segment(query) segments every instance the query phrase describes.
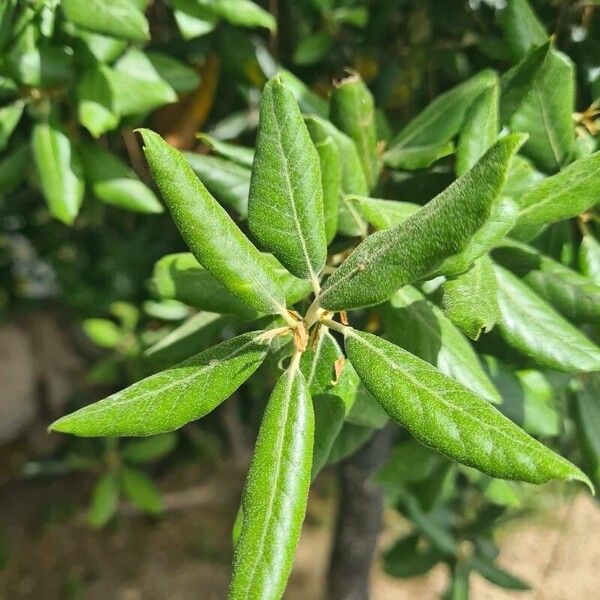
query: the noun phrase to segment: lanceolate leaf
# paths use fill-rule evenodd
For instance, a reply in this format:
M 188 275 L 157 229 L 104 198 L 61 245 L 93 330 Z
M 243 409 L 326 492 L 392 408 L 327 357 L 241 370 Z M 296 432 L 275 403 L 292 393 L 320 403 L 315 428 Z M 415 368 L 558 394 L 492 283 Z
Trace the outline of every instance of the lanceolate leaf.
M 514 156 L 507 176 L 507 180 L 503 190 L 503 195 L 509 197 L 518 204 L 521 198 L 527 191 L 545 178 L 545 175 L 535 169 L 531 162 L 527 159 L 519 155 Z
M 138 178 L 135 172 L 114 155 L 104 150 L 98 145 L 87 143 L 81 143 L 79 148 L 86 179 L 89 183 L 95 196 L 105 203 L 129 210 L 145 213 L 161 213 L 164 209 L 153 192 Z
M 108 73 L 110 69 L 104 65 L 96 65 L 86 71 L 77 86 L 76 91 L 78 99 L 78 117 L 80 122 L 94 137 L 98 137 L 107 131 L 114 129 L 119 124 L 119 116 L 116 112 L 114 99 Z
M 120 494 L 120 479 L 116 472 L 111 471 L 102 475 L 97 481 L 93 491 L 91 503 L 88 514 L 88 522 L 94 527 L 100 528 L 107 524 L 114 514 L 117 508 Z
M 303 375 L 307 383 L 311 395 L 323 394 L 329 391 L 335 379 L 335 365 L 338 360 L 343 354 L 337 343 L 331 334 L 321 329 L 315 342 L 314 345 L 310 345 L 302 355 L 300 363 L 300 367 Z
M 331 120 L 338 128 L 349 136 L 356 144 L 361 162 L 369 187 L 373 188 L 377 181 L 381 167 L 381 163 L 377 147 L 377 138 L 374 115 L 374 104 L 372 95 L 358 74 L 354 73 L 340 81 L 336 86 L 331 97 Z
M 20 100 L 9 105 L 0 108 L 0 151 L 3 151 L 9 140 L 11 135 L 21 119 L 24 107 L 24 102 Z
M 25 177 L 26 172 L 31 162 L 31 155 L 29 143 L 23 143 L 10 153 L 5 153 L 0 160 L 0 189 L 2 194 L 6 195 L 17 189 Z
M 450 141 L 445 141 L 419 146 L 410 146 L 406 147 L 399 145 L 394 146 L 387 151 L 383 157 L 385 164 L 390 167 L 398 169 L 413 170 L 427 168 L 440 159 L 453 153 L 454 151 L 454 144 Z
M 325 263 L 327 254 L 319 157 L 312 143 L 296 101 L 279 77 L 275 77 L 265 85 L 261 97 L 260 120 L 250 186 L 249 205 L 249 226 L 253 234 L 266 249 L 272 252 L 288 270 L 297 276 L 309 279 L 318 289 L 318 275 Z
M 511 130 L 529 133 L 529 139 L 523 148 L 523 153 L 530 158 L 544 170 L 548 172 L 555 172 L 562 166 L 569 156 L 574 141 L 574 128 L 573 124 L 575 73 L 573 64 L 567 56 L 555 50 L 551 50 L 543 64 L 539 74 L 522 104 L 510 121 Z
M 197 134 L 198 139 L 208 146 L 215 154 L 230 161 L 234 162 L 249 169 L 252 167 L 254 156 L 254 149 L 219 140 L 205 133 Z
M 256 310 L 266 313 L 281 313 L 285 311 L 284 296 L 264 258 L 239 229 L 222 207 L 218 204 L 194 174 L 182 155 L 170 146 L 156 134 L 148 130 L 141 130 L 145 145 L 144 149 L 152 174 L 182 236 L 198 261 L 207 270 L 238 298 Z
M 346 197 L 347 202 L 359 204 L 358 205 L 367 222 L 377 230 L 388 229 L 407 219 L 411 215 L 419 210 L 420 205 L 414 203 L 408 202 L 388 200 L 351 195 Z
M 498 327 L 502 335 L 507 342 L 541 365 L 567 372 L 590 371 L 600 370 L 600 349 L 560 315 L 548 304 L 514 275 L 499 266 L 495 266 L 495 272 L 498 283 L 498 297 L 501 315 Z
M 234 211 L 243 218 L 247 218 L 248 210 L 248 197 L 250 185 L 250 169 L 222 158 L 189 152 L 185 152 L 184 155 L 194 172 L 210 192 L 222 205 Z
M 346 351 L 363 382 L 394 420 L 409 430 L 418 441 L 461 463 L 474 467 L 491 476 L 540 483 L 554 479 L 582 481 L 591 487 L 589 480 L 579 469 L 532 438 L 500 413 L 487 402 L 454 380 L 444 375 L 427 363 L 396 346 L 373 335 L 345 328 Z
M 585 460 L 587 471 L 595 484 L 600 486 L 600 374 L 592 374 L 578 382 L 577 388 L 573 402 L 573 411 L 579 443 Z
M 496 249 L 493 254 L 495 260 L 513 272 L 540 296 L 552 305 L 561 313 L 575 322 L 600 322 L 600 285 L 595 284 L 587 278 L 556 261 L 538 252 L 535 248 L 514 242 L 510 242 Z
M 311 90 L 298 78 L 290 71 L 284 69 L 279 72 L 279 75 L 296 99 L 302 111 L 307 114 L 317 116 L 323 118 L 327 118 L 329 111 L 329 107 L 326 101 Z
M 573 217 L 587 210 L 600 201 L 600 151 L 587 157 L 577 160 L 557 174 L 553 176 L 542 180 L 523 194 L 519 201 L 521 208 L 514 234 L 523 239 L 527 239 L 536 235 L 543 225 Z
M 544 27 L 535 14 L 527 0 L 509 0 L 507 7 L 501 16 L 501 21 L 505 34 L 507 45 L 512 56 L 515 61 L 522 59 L 532 46 L 538 46 L 546 42 L 548 35 Z
M 305 513 L 310 482 L 314 431 L 314 415 L 310 393 L 297 364 L 293 362 L 290 368 L 282 375 L 274 389 L 264 414 L 242 499 L 243 521 L 233 560 L 233 573 L 229 594 L 231 600 L 258 598 L 262 600 L 278 600 L 282 597 L 291 568 Z
M 481 256 L 473 265 L 469 271 L 455 278 L 446 280 L 442 286 L 442 304 L 445 313 L 452 323 L 473 339 L 477 340 L 482 333 L 490 332 L 499 318 L 500 314 L 497 298 L 497 286 L 492 264 L 488 256 Z
M 489 249 L 488 241 L 495 239 L 486 226 L 490 217 L 497 209 L 497 200 L 505 180 L 511 158 L 524 140 L 519 136 L 509 136 L 497 142 L 471 170 L 417 212 L 393 228 L 369 235 L 326 282 L 318 299 L 321 306 L 330 310 L 337 310 L 372 305 L 383 301 L 404 285 L 425 277 L 447 263 L 447 273 L 460 272 Z M 452 265 L 453 256 L 462 254 L 457 261 Z
M 455 379 L 479 395 L 494 403 L 500 403 L 501 397 L 484 371 L 472 347 L 459 330 L 446 318 L 441 310 L 429 302 L 415 289 L 406 285 L 390 299 L 390 307 L 385 309 L 383 319 L 386 338 L 437 367 L 443 373 Z
M 120 473 L 124 492 L 131 503 L 143 512 L 153 515 L 158 515 L 164 511 L 164 503 L 159 491 L 149 477 L 139 470 L 123 467 Z
M 43 193 L 51 213 L 54 217 L 67 224 L 71 224 L 79 212 L 84 193 L 84 185 L 80 160 L 67 135 L 54 125 L 46 123 L 41 123 L 34 126 L 32 137 L 32 145 L 33 155 Z
M 144 379 L 121 391 L 58 420 L 51 425 L 50 430 L 87 437 L 94 436 L 143 436 L 172 431 L 209 413 L 228 397 L 255 371 L 265 358 L 268 346 L 259 336 L 260 332 L 250 332 L 224 342 L 200 353 L 184 362 Z
M 344 423 L 345 407 L 344 401 L 338 396 L 333 394 L 320 394 L 313 397 L 313 404 L 315 416 L 315 428 L 314 437 L 313 458 L 311 474 L 311 479 L 314 480 L 321 470 L 327 463 L 333 445 Z
M 600 285 L 600 244 L 591 233 L 586 232 L 583 237 L 579 250 L 578 260 L 581 272 L 597 285 Z
M 499 124 L 499 84 L 497 78 L 495 83 L 486 88 L 476 99 L 468 110 L 463 127 L 461 129 L 457 148 L 456 165 L 456 172 L 459 177 L 475 165 L 480 158 L 497 139 Z

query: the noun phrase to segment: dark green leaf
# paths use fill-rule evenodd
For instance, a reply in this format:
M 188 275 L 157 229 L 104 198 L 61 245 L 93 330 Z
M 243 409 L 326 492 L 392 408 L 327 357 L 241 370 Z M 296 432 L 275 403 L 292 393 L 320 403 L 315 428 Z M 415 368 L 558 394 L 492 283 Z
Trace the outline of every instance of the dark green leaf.
M 296 362 L 282 375 L 273 391 L 264 414 L 242 498 L 243 522 L 233 561 L 233 573 L 229 593 L 229 599 L 256 598 L 263 600 L 278 600 L 282 597 L 291 569 L 305 513 L 310 482 L 314 432 L 314 415 L 310 392 Z
M 437 367 L 443 373 L 455 379 L 477 394 L 494 403 L 500 402 L 500 396 L 483 369 L 475 352 L 462 333 L 447 319 L 439 308 L 426 300 L 424 296 L 411 286 L 406 286 L 394 294 L 383 314 L 384 329 L 386 336 L 391 341 Z
M 269 345 L 259 337 L 259 332 L 249 332 L 224 342 L 166 370 L 142 380 L 94 404 L 85 407 L 56 421 L 50 426 L 50 430 L 84 436 L 146 436 L 175 430 L 209 413 L 228 397 L 255 371 L 265 358 Z
M 314 480 L 321 470 L 327 463 L 331 450 L 336 439 L 343 426 L 346 409 L 344 402 L 339 396 L 331 394 L 318 394 L 313 397 L 313 403 L 315 419 L 313 458 L 311 475 L 311 479 Z
M 313 115 L 324 118 L 327 118 L 329 111 L 328 103 L 322 98 L 309 89 L 304 83 L 291 72 L 284 69 L 278 73 L 284 83 L 292 93 L 296 99 L 302 111 L 309 115 Z
M 543 483 L 552 479 L 581 481 L 589 485 L 589 480 L 579 469 L 529 436 L 484 400 L 454 380 L 444 375 L 427 363 L 396 346 L 373 335 L 346 328 L 345 335 L 347 354 L 363 382 L 392 418 L 409 430 L 418 441 L 437 450 L 452 459 L 480 470 L 494 477 Z
M 330 49 L 334 41 L 333 37 L 327 31 L 320 31 L 301 38 L 299 43 L 294 51 L 293 58 L 294 63 L 300 65 L 308 65 L 313 64 L 321 60 Z
M 22 116 L 24 105 L 23 101 L 19 100 L 15 102 L 0 108 L 0 151 L 3 151 L 6 146 L 7 145 L 11 135 L 18 124 Z
M 24 180 L 27 169 L 29 167 L 31 158 L 30 148 L 28 143 L 23 143 L 13 151 L 4 155 L 0 160 L 0 195 L 5 195 L 9 194 L 19 187 Z
M 163 458 L 172 452 L 177 444 L 177 435 L 171 432 L 159 435 L 152 436 L 129 442 L 125 445 L 121 453 L 121 457 L 127 462 L 135 464 L 140 464 L 149 463 Z
M 487 250 L 506 229 L 504 219 L 504 200 L 498 201 L 511 158 L 524 140 L 518 136 L 508 136 L 496 143 L 473 168 L 426 205 L 400 224 L 390 229 L 374 233 L 364 240 L 326 282 L 318 299 L 321 306 L 330 310 L 353 308 L 380 303 L 405 284 L 421 279 L 437 270 L 447 274 L 460 273 Z
M 580 271 L 597 285 L 600 285 L 600 245 L 591 233 L 587 232 L 583 237 L 580 245 L 578 259 Z
M 415 482 L 424 480 L 431 474 L 433 470 L 439 463 L 441 459 L 438 453 L 424 446 L 413 439 L 409 439 L 398 444 L 394 447 L 388 459 L 377 475 L 377 481 L 385 487 L 394 485 L 398 482 Z
M 501 22 L 509 51 L 514 61 L 521 60 L 532 47 L 542 45 L 547 41 L 548 35 L 544 27 L 533 11 L 527 0 L 509 0 L 506 8 L 501 15 Z
M 381 168 L 381 161 L 378 150 L 374 113 L 374 103 L 373 98 L 369 90 L 357 73 L 353 73 L 348 77 L 344 78 L 335 86 L 330 102 L 331 120 L 339 129 L 350 137 L 356 145 L 363 169 L 369 188 L 373 188 L 377 182 Z
M 311 344 L 302 355 L 300 363 L 300 367 L 303 375 L 309 388 L 311 395 L 324 394 L 330 390 L 335 380 L 335 363 L 344 355 L 332 335 L 322 328 L 319 332 L 313 347 Z
M 154 133 L 143 129 L 144 149 L 152 174 L 182 236 L 198 261 L 206 269 L 239 299 L 260 312 L 285 314 L 284 295 L 264 258 L 239 229 L 220 205 L 214 199 L 194 174 L 182 155 Z
M 321 141 L 315 141 L 315 147 L 319 156 L 321 175 L 321 182 L 323 193 L 324 224 L 325 228 L 326 239 L 329 244 L 334 239 L 337 232 L 338 223 L 339 203 L 341 184 L 341 174 L 342 170 L 339 149 L 332 137 L 330 136 Z
M 484 255 L 475 262 L 469 271 L 452 279 L 447 279 L 442 286 L 442 303 L 444 312 L 453 324 L 474 340 L 478 339 L 482 333 L 487 333 L 492 329 L 500 316 L 500 312 L 497 299 L 497 286 L 492 264 L 488 256 Z
M 262 93 L 260 109 L 260 120 L 250 186 L 248 219 L 251 232 L 266 249 L 272 252 L 289 271 L 295 275 L 310 280 L 316 290 L 319 286 L 318 276 L 325 263 L 327 253 L 324 223 L 323 197 L 319 159 L 301 115 L 297 102 L 280 78 L 276 76 L 265 85 Z
M 584 456 L 586 469 L 594 483 L 600 486 L 600 374 L 594 374 L 582 379 L 578 384 L 576 393 L 573 399 L 573 410 L 579 443 Z
M 147 41 L 150 37 L 148 21 L 132 0 L 61 0 L 61 6 L 68 20 L 81 27 L 95 32 L 139 42 Z
M 475 555 L 468 561 L 471 568 L 478 572 L 489 581 L 505 589 L 520 590 L 530 590 L 530 586 L 520 579 L 497 566 L 492 562 L 481 556 Z
M 80 160 L 67 135 L 57 127 L 48 123 L 40 123 L 34 126 L 32 136 L 32 149 L 42 191 L 52 215 L 66 224 L 72 224 L 79 211 L 84 196 L 84 185 Z
M 540 365 L 567 372 L 591 371 L 600 370 L 600 349 L 560 315 L 524 283 L 508 271 L 496 265 L 495 272 L 498 283 L 498 298 L 501 314 L 498 326 L 500 332 L 507 343 L 516 348 Z
M 336 464 L 348 457 L 352 455 L 365 445 L 370 439 L 376 430 L 369 427 L 365 427 L 346 422 L 339 433 L 332 446 L 330 452 L 328 459 L 328 464 Z
M 355 425 L 376 429 L 381 429 L 389 420 L 387 413 L 383 410 L 379 404 L 362 384 L 358 384 L 354 400 L 346 416 L 346 421 Z M 348 363 L 344 368 L 349 368 L 352 364 Z
M 154 193 L 137 176 L 134 171 L 113 154 L 103 149 L 99 145 L 88 143 L 81 143 L 79 148 L 86 179 L 96 197 L 104 203 L 141 213 L 160 213 L 164 210 Z
M 104 474 L 100 477 L 95 486 L 93 491 L 92 498 L 87 517 L 89 523 L 94 527 L 101 528 L 108 523 L 116 511 L 118 504 L 120 492 L 120 481 L 117 473 L 111 471 Z
M 385 571 L 393 577 L 402 578 L 409 578 L 424 575 L 442 559 L 442 555 L 435 549 L 431 548 L 424 550 L 418 548 L 418 544 L 420 537 L 418 534 L 412 534 L 398 540 L 386 553 L 384 557 L 384 565 Z
M 160 492 L 149 477 L 140 471 L 124 467 L 121 470 L 121 478 L 124 492 L 129 501 L 139 509 L 144 512 L 153 515 L 160 515 L 164 510 L 164 503 Z

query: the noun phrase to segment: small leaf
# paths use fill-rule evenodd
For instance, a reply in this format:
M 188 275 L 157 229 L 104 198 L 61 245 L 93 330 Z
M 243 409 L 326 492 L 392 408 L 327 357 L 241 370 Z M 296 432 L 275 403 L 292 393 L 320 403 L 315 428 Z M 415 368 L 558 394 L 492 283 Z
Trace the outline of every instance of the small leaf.
M 111 471 L 104 474 L 100 477 L 95 486 L 92 494 L 92 498 L 87 517 L 88 522 L 95 528 L 103 528 L 110 520 L 116 511 L 118 504 L 120 492 L 120 481 L 117 473 Z
M 496 265 L 495 272 L 498 283 L 498 298 L 501 314 L 498 329 L 507 343 L 516 348 L 540 365 L 566 372 L 595 371 L 600 369 L 600 349 L 560 315 L 524 283 L 508 271 Z
M 329 111 L 328 102 L 316 94 L 304 84 L 301 80 L 288 70 L 282 69 L 278 73 L 286 87 L 291 91 L 303 112 L 309 115 L 314 115 L 323 118 L 327 118 Z
M 440 462 L 441 458 L 438 453 L 412 439 L 409 439 L 400 443 L 395 446 L 386 462 L 377 474 L 377 482 L 384 487 L 392 486 L 400 482 L 416 482 L 426 480 Z
M 461 129 L 457 148 L 456 165 L 456 173 L 459 177 L 474 166 L 481 157 L 495 142 L 498 136 L 499 124 L 499 84 L 497 78 L 495 83 L 486 88 L 475 100 L 467 112 L 464 123 Z
M 596 373 L 582 380 L 577 387 L 576 393 L 573 399 L 573 414 L 577 430 L 577 437 L 584 457 L 586 469 L 595 485 L 600 485 L 600 375 Z
M 88 30 L 118 38 L 122 38 L 139 42 L 144 42 L 150 39 L 149 27 L 148 22 L 135 3 L 130 0 L 61 0 L 61 6 L 68 20 L 78 26 Z
M 24 102 L 20 100 L 6 106 L 0 108 L 0 151 L 4 150 L 7 145 L 11 135 L 21 119 L 24 107 Z
M 244 220 L 248 214 L 248 197 L 250 185 L 250 169 L 219 157 L 204 155 L 185 151 L 184 155 L 192 169 L 208 190 L 223 206 L 236 212 Z
M 272 393 L 266 408 L 258 435 L 255 450 L 242 497 L 243 522 L 233 561 L 233 573 L 228 598 L 235 600 L 249 597 L 264 600 L 277 600 L 282 597 L 291 569 L 305 513 L 310 482 L 314 431 L 314 414 L 309 390 L 297 364 L 292 363 L 291 367 L 281 376 Z
M 438 563 L 443 557 L 436 548 L 430 548 L 423 550 L 418 548 L 418 542 L 421 537 L 417 534 L 412 534 L 398 540 L 386 553 L 384 557 L 384 565 L 385 571 L 393 577 L 402 578 L 409 578 L 424 575 Z
M 268 344 L 257 338 L 260 332 L 250 332 L 226 341 L 164 371 L 146 378 L 125 389 L 56 421 L 50 426 L 50 430 L 87 437 L 94 436 L 145 436 L 172 431 L 209 413 L 228 397 L 255 371 L 265 358 Z
M 79 148 L 86 179 L 96 197 L 104 203 L 128 210 L 143 213 L 160 213 L 164 210 L 156 196 L 137 176 L 134 171 L 113 154 L 106 151 L 96 144 L 82 143 Z
M 274 17 L 267 11 L 259 6 L 254 2 L 250 0 L 213 0 L 209 5 L 217 14 L 232 24 L 244 27 L 263 27 L 272 31 L 276 31 L 276 22 Z
M 387 166 L 397 169 L 414 170 L 428 168 L 434 163 L 440 159 L 454 153 L 454 144 L 450 141 L 444 141 L 425 145 L 405 147 L 401 145 L 393 145 L 383 154 L 383 160 Z
M 374 429 L 381 429 L 389 420 L 388 415 L 362 384 L 359 384 L 356 391 L 355 399 L 346 416 L 346 421 L 353 424 Z M 349 363 L 347 368 L 351 366 Z
M 309 280 L 318 288 L 318 275 L 325 263 L 327 253 L 324 223 L 323 198 L 319 157 L 312 143 L 295 98 L 279 78 L 275 77 L 266 84 L 262 93 L 255 155 L 250 185 L 249 204 L 249 226 L 252 233 L 265 248 L 273 253 L 292 274 Z
M 548 35 L 543 25 L 533 11 L 527 0 L 509 0 L 506 8 L 501 14 L 501 24 L 503 28 L 507 45 L 511 55 L 515 61 L 521 60 L 532 47 L 542 45 L 547 41 Z
M 536 235 L 544 225 L 560 221 L 576 216 L 595 205 L 600 199 L 600 151 L 572 163 L 557 174 L 540 181 L 524 193 L 518 201 L 521 207 L 514 233 L 521 239 L 530 239 Z
M 68 137 L 57 126 L 47 123 L 40 123 L 34 126 L 31 140 L 34 159 L 43 193 L 51 213 L 55 217 L 66 224 L 72 224 L 79 211 L 84 196 L 84 185 L 80 160 Z
M 579 250 L 578 259 L 580 271 L 597 285 L 600 285 L 600 244 L 591 233 L 587 232 L 583 236 Z
M 0 160 L 0 194 L 5 196 L 11 193 L 19 187 L 23 181 L 31 161 L 31 155 L 30 148 L 28 143 L 22 143 L 13 151 L 5 154 Z
M 329 391 L 332 386 L 335 376 L 334 369 L 336 362 L 343 354 L 333 336 L 324 329 L 320 330 L 314 346 L 309 345 L 307 349 L 302 355 L 300 362 L 300 368 L 308 386 L 311 395 L 323 394 Z
M 94 137 L 98 137 L 104 133 L 116 128 L 119 122 L 119 116 L 116 111 L 113 94 L 107 67 L 100 65 L 89 69 L 84 73 L 76 89 L 78 100 L 78 117 L 80 122 Z
M 329 51 L 334 42 L 334 40 L 330 33 L 323 31 L 319 31 L 301 38 L 293 53 L 293 62 L 298 65 L 310 65 L 316 63 L 322 59 Z
M 500 316 L 500 312 L 497 297 L 497 287 L 493 266 L 488 256 L 481 256 L 473 265 L 469 271 L 452 279 L 446 280 L 442 286 L 442 303 L 444 312 L 453 324 L 474 340 L 478 339 L 482 333 L 487 333 L 493 328 Z
M 144 149 L 152 174 L 179 230 L 198 262 L 238 298 L 256 310 L 269 314 L 285 312 L 283 292 L 277 284 L 264 258 L 239 229 L 220 205 L 214 199 L 194 174 L 182 155 L 154 133 L 144 128 L 141 132 L 145 144 Z
M 124 334 L 114 322 L 107 319 L 93 318 L 83 320 L 82 327 L 86 335 L 97 345 L 103 348 L 115 348 L 121 340 Z
M 600 285 L 595 284 L 587 278 L 556 261 L 542 254 L 532 247 L 514 242 L 509 242 L 494 250 L 493 255 L 495 260 L 515 274 L 540 296 L 548 302 L 570 320 L 577 322 L 600 323 Z
M 151 64 L 160 77 L 171 86 L 172 89 L 178 94 L 183 94 L 197 88 L 200 82 L 200 78 L 194 69 L 188 65 L 166 54 L 153 51 L 147 51 L 146 55 Z
M 573 145 L 574 129 L 572 117 L 575 107 L 575 68 L 570 59 L 564 54 L 552 49 L 549 53 L 529 92 L 520 107 L 513 115 L 510 122 L 511 131 L 529 133 L 529 140 L 524 146 L 522 152 L 547 172 L 555 172 L 567 161 Z M 560 81 L 560 85 L 555 84 Z
M 354 195 L 346 196 L 346 201 L 350 203 L 357 203 L 367 222 L 377 230 L 387 229 L 396 225 L 405 220 L 420 209 L 420 205 L 409 202 L 372 198 Z
M 391 341 L 435 366 L 443 373 L 455 379 L 479 395 L 494 403 L 500 403 L 500 395 L 484 371 L 475 352 L 463 335 L 444 315 L 440 309 L 426 300 L 424 296 L 411 286 L 406 286 L 394 294 L 383 313 L 384 330 L 387 338 Z
M 139 509 L 144 512 L 153 515 L 159 515 L 164 512 L 164 503 L 160 492 L 149 477 L 140 471 L 131 468 L 123 467 L 121 470 L 121 478 L 124 492 L 129 501 Z
M 219 20 L 218 15 L 210 4 L 205 5 L 195 0 L 171 0 L 170 3 L 173 9 L 173 15 L 178 28 L 184 40 L 188 40 L 205 35 L 213 31 Z
M 485 252 L 507 228 L 503 220 L 504 202 L 497 202 L 512 157 L 524 140 L 521 136 L 508 136 L 496 143 L 474 167 L 421 209 L 393 228 L 375 233 L 364 240 L 326 282 L 318 299 L 322 307 L 331 310 L 355 308 L 381 303 L 405 284 L 424 278 L 437 269 L 448 274 L 459 273 Z
M 501 89 L 500 106 L 501 124 L 507 123 L 512 115 L 518 110 L 527 95 L 531 89 L 536 78 L 540 72 L 551 48 L 551 42 L 547 42 L 541 46 L 530 50 L 518 64 L 507 72 L 501 77 L 500 83 Z
M 520 590 L 530 590 L 530 586 L 520 579 L 499 567 L 484 557 L 475 555 L 469 561 L 469 566 L 473 569 L 478 572 L 489 581 L 505 589 Z
M 343 401 L 339 396 L 331 394 L 319 394 L 313 397 L 313 403 L 315 419 L 315 424 L 313 454 L 313 458 L 311 474 L 311 480 L 314 480 L 321 470 L 327 463 L 331 450 L 336 439 L 343 426 L 346 406 Z
M 381 162 L 377 146 L 377 136 L 375 122 L 374 100 L 372 95 L 358 73 L 353 73 L 335 85 L 330 102 L 331 120 L 339 129 L 350 137 L 356 145 L 369 188 L 373 188 L 377 182 L 381 168 Z
M 172 452 L 177 444 L 177 435 L 172 432 L 164 434 L 148 437 L 133 441 L 127 443 L 121 452 L 121 456 L 125 461 L 135 464 L 143 464 L 152 462 L 163 458 Z
M 337 437 L 332 445 L 328 459 L 328 464 L 337 464 L 346 458 L 354 454 L 370 440 L 376 430 L 370 427 L 359 426 L 349 422 L 345 422 Z
M 396 346 L 373 335 L 346 328 L 345 333 L 346 352 L 364 384 L 392 417 L 422 443 L 461 463 L 474 467 L 491 476 L 540 483 L 553 479 L 582 481 L 591 487 L 589 480 L 579 469 L 529 436 L 484 400 L 454 380 L 444 375 L 427 363 Z
M 251 170 L 254 158 L 254 150 L 247 147 L 222 141 L 206 133 L 201 133 L 196 135 L 199 140 L 210 148 L 212 152 L 222 158 L 226 159 Z

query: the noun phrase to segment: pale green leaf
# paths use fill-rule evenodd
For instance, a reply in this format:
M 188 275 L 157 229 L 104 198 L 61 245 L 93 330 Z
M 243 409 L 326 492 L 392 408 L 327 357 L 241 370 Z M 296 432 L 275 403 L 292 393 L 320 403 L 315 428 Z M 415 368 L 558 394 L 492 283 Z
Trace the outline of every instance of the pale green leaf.
M 265 358 L 269 345 L 258 337 L 260 332 L 249 332 L 224 342 L 166 370 L 146 378 L 107 398 L 83 408 L 54 422 L 49 428 L 53 431 L 68 433 L 86 437 L 95 436 L 146 436 L 175 430 L 209 413 L 228 397 L 255 371 Z
M 263 27 L 275 32 L 277 26 L 275 19 L 270 13 L 250 0 L 214 0 L 207 5 L 224 19 L 234 25 L 245 27 Z
M 600 286 L 600 244 L 592 234 L 588 232 L 586 232 L 582 239 L 578 256 L 579 268 L 584 275 L 588 277 L 591 281 Z
M 327 255 L 320 167 L 318 154 L 312 142 L 296 101 L 281 79 L 276 76 L 265 85 L 261 96 L 260 119 L 250 186 L 248 219 L 251 232 L 264 247 L 275 255 L 286 268 L 296 276 L 308 279 L 318 288 L 318 276 L 325 263 Z
M 196 177 L 183 156 L 152 131 L 141 130 L 145 145 L 144 149 L 152 174 L 182 236 L 199 263 L 238 298 L 256 310 L 265 313 L 285 313 L 284 294 L 263 257 Z
M 0 108 L 0 151 L 4 150 L 9 140 L 11 135 L 21 119 L 24 107 L 24 102 L 20 100 L 6 106 Z
M 126 467 L 122 467 L 120 474 L 124 493 L 128 500 L 140 510 L 151 515 L 158 515 L 164 512 L 164 503 L 160 492 L 149 477 L 140 471 Z
M 596 373 L 583 379 L 578 383 L 573 401 L 573 414 L 577 430 L 578 441 L 584 456 L 586 469 L 595 485 L 600 485 L 600 375 Z
M 123 337 L 123 333 L 119 327 L 112 321 L 108 319 L 94 318 L 90 318 L 83 321 L 82 326 L 84 332 L 93 343 L 103 348 L 115 348 L 119 343 Z
M 427 363 L 396 346 L 373 335 L 345 328 L 346 351 L 363 382 L 394 420 L 410 431 L 417 440 L 452 459 L 475 468 L 494 477 L 522 480 L 534 483 L 543 483 L 553 479 L 582 481 L 591 487 L 589 480 L 579 469 L 532 438 L 480 397 Z
M 440 159 L 454 153 L 454 145 L 451 140 L 442 142 L 435 142 L 430 144 L 417 146 L 410 146 L 394 145 L 384 153 L 383 160 L 387 166 L 398 169 L 413 170 L 427 168 Z
M 236 144 L 234 144 L 220 140 L 206 133 L 200 133 L 196 135 L 198 139 L 209 147 L 213 153 L 223 158 L 236 163 L 244 167 L 251 168 L 254 160 L 254 149 Z
M 389 200 L 359 196 L 355 195 L 346 196 L 347 203 L 357 204 L 366 221 L 377 230 L 387 229 L 396 225 L 405 220 L 419 209 L 420 205 L 410 202 Z
M 194 0 L 171 0 L 170 4 L 173 8 L 173 15 L 178 28 L 184 40 L 188 40 L 205 35 L 213 31 L 219 20 L 219 15 L 215 12 L 214 7 Z
M 107 72 L 108 67 L 100 66 L 88 69 L 83 75 L 76 89 L 78 100 L 77 108 L 79 121 L 94 137 L 98 137 L 107 131 L 115 129 L 119 122 L 119 116 L 116 112 L 112 90 Z
M 122 459 L 129 463 L 138 464 L 143 464 L 148 463 L 162 459 L 172 452 L 177 444 L 177 434 L 170 432 L 164 434 L 146 437 L 138 440 L 129 441 L 124 447 L 121 452 Z
M 263 600 L 278 600 L 282 597 L 291 568 L 305 514 L 310 483 L 314 434 L 314 414 L 310 393 L 297 364 L 292 363 L 291 367 L 281 376 L 272 393 L 264 414 L 242 498 L 243 521 L 233 560 L 233 573 L 229 593 L 230 600 L 257 598 Z
M 96 483 L 92 495 L 92 499 L 88 510 L 87 519 L 92 526 L 97 528 L 101 528 L 107 524 L 113 516 L 117 508 L 120 494 L 120 480 L 117 473 L 111 471 L 102 475 Z

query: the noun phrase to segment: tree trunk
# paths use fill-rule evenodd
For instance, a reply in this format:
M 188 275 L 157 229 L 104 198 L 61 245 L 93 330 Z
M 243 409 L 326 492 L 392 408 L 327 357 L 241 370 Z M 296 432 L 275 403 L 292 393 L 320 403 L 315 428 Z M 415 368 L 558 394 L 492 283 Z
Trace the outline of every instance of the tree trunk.
M 368 443 L 352 456 L 345 460 L 339 467 L 340 498 L 334 542 L 330 559 L 327 600 L 369 600 L 370 570 L 380 528 L 383 504 L 383 494 L 381 488 L 373 482 L 372 477 L 388 457 L 394 430 L 394 426 L 388 425 L 373 435 Z

